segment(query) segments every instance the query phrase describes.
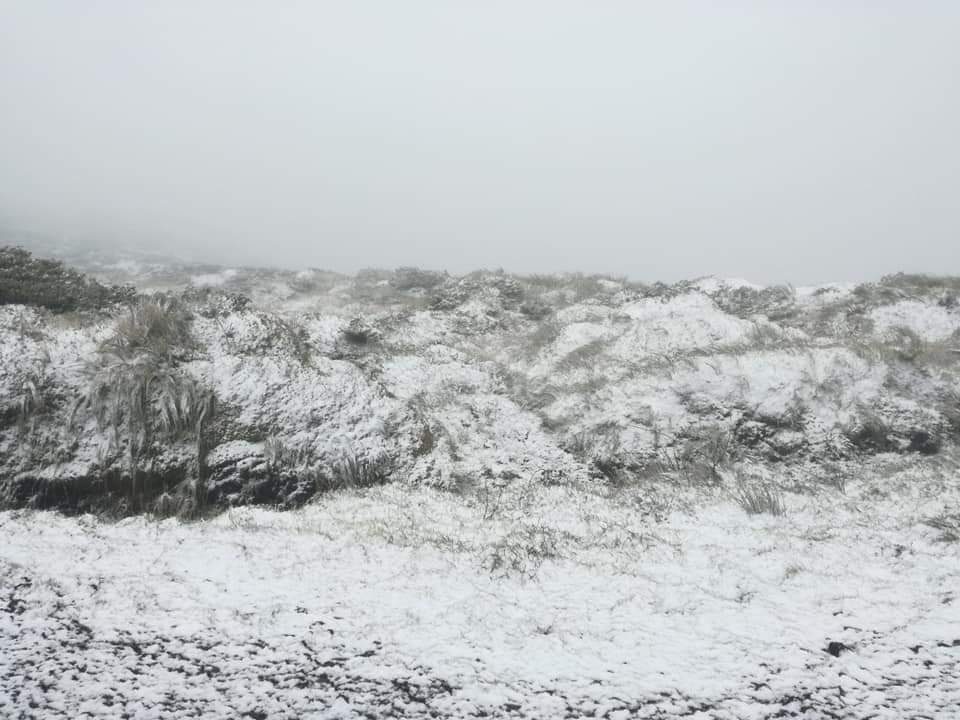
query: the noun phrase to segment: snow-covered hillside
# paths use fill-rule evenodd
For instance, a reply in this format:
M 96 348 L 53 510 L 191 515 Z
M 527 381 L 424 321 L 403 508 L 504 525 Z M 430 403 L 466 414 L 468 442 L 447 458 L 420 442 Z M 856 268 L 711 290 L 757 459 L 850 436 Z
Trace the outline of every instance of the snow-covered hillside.
M 663 286 L 586 276 L 520 276 L 484 271 L 461 277 L 419 270 L 369 271 L 357 275 L 117 263 L 93 268 L 104 282 L 134 282 L 146 293 L 127 306 L 59 313 L 23 304 L 0 305 L 0 701 L 13 717 L 718 717 L 945 717 L 960 704 L 960 504 L 960 280 L 899 275 L 868 284 L 768 288 L 711 278 Z
M 475 493 L 498 487 L 595 481 L 621 483 L 670 473 L 673 482 L 720 483 L 719 470 L 752 460 L 787 478 L 801 465 L 805 475 L 845 475 L 866 456 L 887 452 L 930 455 L 952 448 L 960 430 L 960 312 L 957 283 L 904 275 L 857 287 L 829 286 L 818 289 L 762 288 L 710 279 L 670 286 L 642 286 L 608 278 L 539 276 L 524 278 L 489 272 L 458 278 L 424 271 L 368 272 L 352 278 L 313 271 L 290 273 L 230 269 L 180 277 L 185 289 L 139 305 L 135 314 L 59 315 L 21 305 L 0 305 L 0 400 L 5 420 L 0 432 L 1 495 L 6 506 L 82 508 L 128 496 L 129 509 L 149 509 L 158 495 L 174 496 L 202 476 L 204 500 L 219 506 L 252 502 L 297 506 L 319 490 L 360 476 Z M 163 417 L 158 380 L 147 391 L 140 386 L 152 372 L 168 385 L 173 415 L 191 416 L 180 396 L 213 397 L 216 406 L 198 428 Z M 110 396 L 118 386 L 142 395 L 143 417 L 135 428 L 129 398 Z

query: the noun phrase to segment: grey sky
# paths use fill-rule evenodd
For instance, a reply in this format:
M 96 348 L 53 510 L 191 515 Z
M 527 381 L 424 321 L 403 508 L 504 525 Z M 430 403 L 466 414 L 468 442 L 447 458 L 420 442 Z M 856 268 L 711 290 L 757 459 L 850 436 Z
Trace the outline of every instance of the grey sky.
M 960 273 L 960 2 L 691 3 L 591 2 L 142 2 L 0 1 L 0 217 L 77 237 L 96 236 L 219 262 L 322 266 L 340 270 L 413 264 L 456 271 L 499 266 L 518 271 L 576 270 L 617 272 L 639 279 L 673 279 L 711 273 L 773 282 L 871 278 L 896 269 Z

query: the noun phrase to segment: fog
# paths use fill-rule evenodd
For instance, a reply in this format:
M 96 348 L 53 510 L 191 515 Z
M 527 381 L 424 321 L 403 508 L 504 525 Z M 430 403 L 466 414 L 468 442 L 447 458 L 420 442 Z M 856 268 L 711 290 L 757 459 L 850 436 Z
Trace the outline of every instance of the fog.
M 459 271 L 495 266 L 514 271 L 603 270 L 646 280 L 717 274 L 771 283 L 866 279 L 898 270 L 960 273 L 960 139 L 960 4 L 943 2 L 731 3 L 543 2 L 149 3 L 22 0 L 0 4 L 0 216 L 5 225 L 41 229 L 62 237 L 172 253 L 199 260 L 337 269 L 415 265 Z

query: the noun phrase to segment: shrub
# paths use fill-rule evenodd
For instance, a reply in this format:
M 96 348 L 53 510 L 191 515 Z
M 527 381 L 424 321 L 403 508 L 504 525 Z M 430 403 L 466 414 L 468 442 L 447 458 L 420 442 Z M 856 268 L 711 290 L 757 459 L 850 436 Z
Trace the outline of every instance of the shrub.
M 366 345 L 374 342 L 379 339 L 379 332 L 372 324 L 363 318 L 357 317 L 352 319 L 346 327 L 342 330 L 341 334 L 344 340 L 352 345 Z
M 417 289 L 430 290 L 445 282 L 448 278 L 447 273 L 420 269 L 413 267 L 400 267 L 395 270 L 390 281 L 390 286 L 399 291 Z
M 772 322 L 792 318 L 797 312 L 795 290 L 790 286 L 772 286 L 759 289 L 745 286 L 724 290 L 714 296 L 714 300 L 724 312 L 743 318 L 748 318 L 759 314 L 766 315 Z
M 559 558 L 561 534 L 549 527 L 542 525 L 531 525 L 516 528 L 490 547 L 485 554 L 482 565 L 493 575 L 503 577 L 516 575 L 530 579 L 534 578 L 545 561 Z
M 573 300 L 578 303 L 608 292 L 608 289 L 604 282 L 620 284 L 624 279 L 620 278 L 615 279 L 611 277 L 603 275 L 586 275 L 582 273 L 575 273 L 569 276 L 573 291 Z
M 31 253 L 20 247 L 0 247 L 0 304 L 22 304 L 43 307 L 58 313 L 81 310 L 98 310 L 128 301 L 134 297 L 135 290 L 128 286 L 107 286 L 73 269 L 65 267 L 61 261 L 34 258 Z
M 529 319 L 539 321 L 544 319 L 553 313 L 553 309 L 550 305 L 539 298 L 529 298 L 520 304 L 519 311 Z
M 910 295 L 925 295 L 940 291 L 955 292 L 960 290 L 960 277 L 931 275 L 927 274 L 907 273 L 900 272 L 895 274 L 884 276 L 877 285 L 881 287 L 897 290 Z
M 204 317 L 214 319 L 223 317 L 235 313 L 241 313 L 251 308 L 252 300 L 248 296 L 241 293 L 227 291 L 220 288 L 207 286 L 201 287 L 190 286 L 184 290 L 181 296 L 185 302 L 194 304 L 197 308 L 197 313 Z
M 710 425 L 701 430 L 698 437 L 694 442 L 696 456 L 701 466 L 708 471 L 707 476 L 712 483 L 720 480 L 720 468 L 733 459 L 737 453 L 737 447 L 732 432 L 727 428 L 716 425 Z
M 856 423 L 850 427 L 844 429 L 844 434 L 851 447 L 863 452 L 872 453 L 878 453 L 889 452 L 896 449 L 896 444 L 892 438 L 892 430 L 887 422 L 873 411 L 865 406 L 860 406 L 859 413 Z

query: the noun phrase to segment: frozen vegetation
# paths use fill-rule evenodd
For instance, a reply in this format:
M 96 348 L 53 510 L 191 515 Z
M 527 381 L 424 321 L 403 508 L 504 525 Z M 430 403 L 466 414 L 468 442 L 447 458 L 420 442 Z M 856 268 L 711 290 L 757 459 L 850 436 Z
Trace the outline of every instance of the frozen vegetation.
M 794 289 L 707 278 L 664 286 L 593 276 L 515 276 L 497 271 L 458 276 L 413 269 L 340 274 L 184 265 L 158 260 L 78 260 L 90 277 L 4 249 L 0 277 L 0 710 L 4 717 L 121 717 L 914 718 L 957 718 L 960 696 L 960 279 L 897 274 L 872 283 Z

